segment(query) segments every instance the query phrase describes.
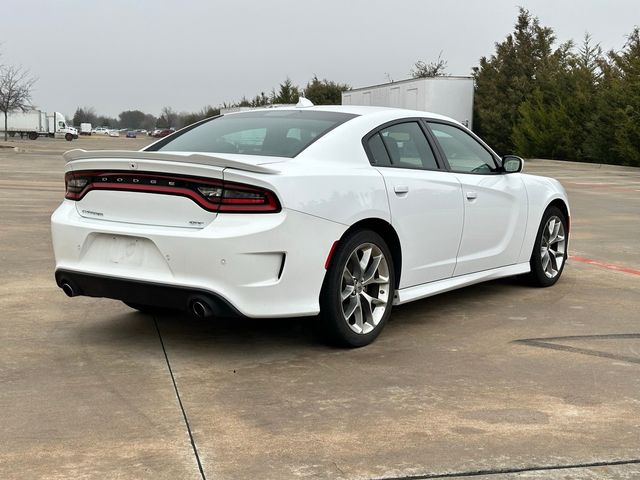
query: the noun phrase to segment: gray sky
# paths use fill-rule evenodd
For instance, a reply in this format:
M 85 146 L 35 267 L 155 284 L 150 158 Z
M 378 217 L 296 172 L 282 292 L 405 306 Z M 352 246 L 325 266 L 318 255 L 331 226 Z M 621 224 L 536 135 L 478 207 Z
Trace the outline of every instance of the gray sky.
M 519 4 L 530 10 L 544 25 L 553 27 L 559 40 L 581 40 L 587 30 L 605 50 L 622 48 L 626 36 L 640 20 L 640 0 L 458 0 L 440 1 L 416 0 L 322 0 L 311 2 L 296 0 L 171 1 L 159 0 L 31 0 L 26 8 L 25 0 L 0 0 L 3 19 L 0 30 L 0 62 L 23 65 L 39 78 L 32 99 L 40 108 L 72 115 L 77 106 L 93 106 L 97 113 L 115 116 L 125 109 L 138 109 L 157 115 L 164 105 L 179 111 L 192 111 L 272 90 L 287 76 L 303 87 L 313 74 L 357 87 L 386 82 L 386 73 L 394 80 L 405 79 L 416 60 L 433 61 L 442 50 L 450 74 L 467 75 L 481 56 L 494 53 L 494 44 L 513 30 Z

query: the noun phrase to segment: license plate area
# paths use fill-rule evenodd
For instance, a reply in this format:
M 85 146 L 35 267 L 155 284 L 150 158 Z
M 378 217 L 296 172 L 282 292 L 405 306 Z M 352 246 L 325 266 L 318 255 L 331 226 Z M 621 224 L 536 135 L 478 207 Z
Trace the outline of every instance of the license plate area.
M 81 255 L 81 262 L 87 266 L 106 267 L 116 270 L 128 270 L 133 269 L 146 272 L 152 271 L 170 273 L 167 259 L 160 251 L 153 241 L 148 238 L 116 234 L 92 233 L 86 239 Z
M 110 262 L 118 264 L 141 266 L 144 259 L 144 252 L 146 245 L 145 239 L 134 237 L 114 235 L 109 238 L 108 254 Z

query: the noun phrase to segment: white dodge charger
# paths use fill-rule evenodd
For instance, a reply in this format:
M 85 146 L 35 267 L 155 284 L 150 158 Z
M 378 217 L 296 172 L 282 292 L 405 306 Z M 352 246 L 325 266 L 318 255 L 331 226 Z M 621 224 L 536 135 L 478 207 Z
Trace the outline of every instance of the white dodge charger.
M 51 218 L 57 283 L 68 296 L 82 295 L 117 299 L 140 311 L 162 308 L 185 309 L 200 317 L 217 316 L 282 317 L 318 315 L 333 338 L 346 346 L 365 346 L 377 337 L 391 314 L 392 306 L 490 279 L 527 273 L 535 286 L 551 286 L 560 278 L 567 256 L 569 217 L 568 196 L 555 179 L 522 174 L 522 160 L 514 156 L 499 157 L 471 131 L 450 118 L 424 112 L 373 107 L 345 106 L 316 107 L 303 100 L 298 106 L 249 111 L 210 118 L 176 132 L 141 151 L 71 151 L 66 153 L 66 198 Z

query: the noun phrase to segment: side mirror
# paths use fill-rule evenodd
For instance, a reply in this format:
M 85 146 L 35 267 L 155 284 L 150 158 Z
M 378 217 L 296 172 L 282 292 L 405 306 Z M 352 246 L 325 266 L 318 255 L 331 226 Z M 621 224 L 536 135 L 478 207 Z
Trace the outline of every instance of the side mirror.
M 522 171 L 524 163 L 523 159 L 517 156 L 513 155 L 505 155 L 502 159 L 502 169 L 504 173 L 517 173 Z

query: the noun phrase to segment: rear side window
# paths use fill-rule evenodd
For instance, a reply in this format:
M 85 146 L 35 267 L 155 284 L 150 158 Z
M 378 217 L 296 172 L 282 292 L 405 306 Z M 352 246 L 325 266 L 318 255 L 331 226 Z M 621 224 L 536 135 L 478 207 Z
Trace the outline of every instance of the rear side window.
M 417 122 L 408 122 L 393 125 L 380 131 L 380 135 L 390 158 L 391 166 L 402 168 L 425 169 L 432 170 L 439 169 L 433 152 L 421 128 Z
M 378 133 L 369 138 L 368 145 L 369 149 L 371 153 L 372 159 L 372 165 L 377 166 L 391 166 L 391 162 L 385 146 L 381 137 Z
M 288 110 L 268 109 L 221 116 L 195 126 L 150 147 L 146 151 L 170 151 L 193 152 L 229 153 L 289 157 L 294 157 L 316 140 L 334 128 L 357 115 L 338 112 L 331 112 L 300 110 Z

